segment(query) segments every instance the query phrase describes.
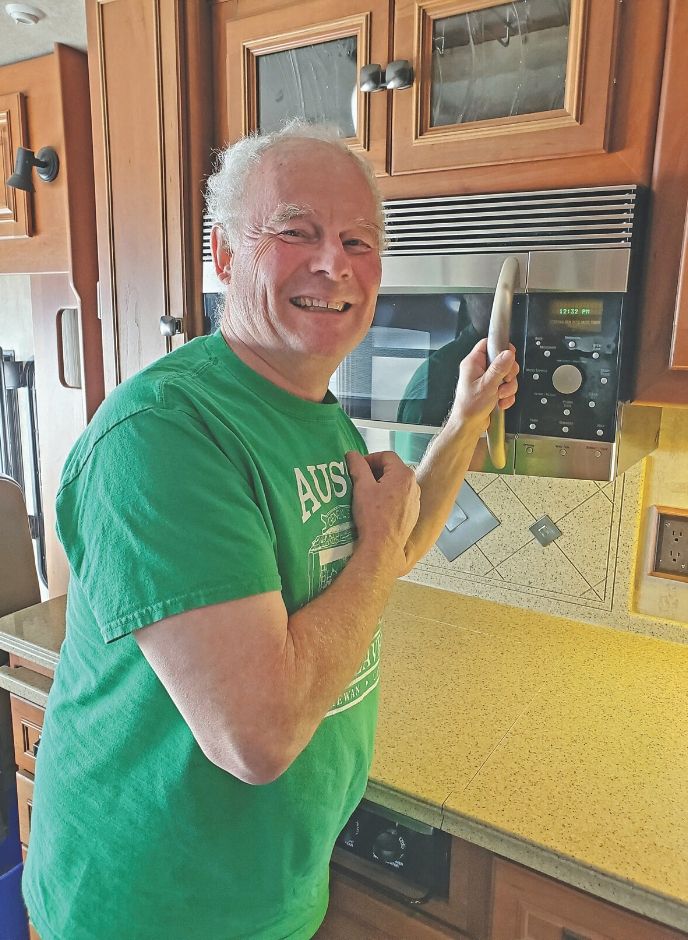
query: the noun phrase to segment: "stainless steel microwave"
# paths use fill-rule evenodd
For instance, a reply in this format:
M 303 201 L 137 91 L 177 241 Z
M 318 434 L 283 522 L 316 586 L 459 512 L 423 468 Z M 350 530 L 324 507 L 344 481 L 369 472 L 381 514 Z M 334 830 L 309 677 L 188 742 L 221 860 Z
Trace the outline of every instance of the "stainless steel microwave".
M 521 369 L 517 402 L 505 415 L 506 452 L 493 463 L 484 438 L 476 449 L 471 470 L 608 481 L 656 447 L 661 409 L 627 405 L 633 370 L 633 321 L 639 257 L 639 193 L 636 186 L 589 189 L 398 201 L 384 204 L 389 245 L 384 257 L 382 282 L 372 328 L 361 345 L 348 356 L 334 375 L 330 387 L 364 435 L 370 450 L 393 449 L 409 462 L 417 462 L 449 413 L 462 359 L 489 332 L 499 274 L 507 271 L 511 342 L 515 345 Z
M 635 185 L 563 190 L 387 201 L 384 205 L 388 243 L 383 256 L 382 281 L 372 327 L 365 339 L 343 362 L 332 379 L 330 387 L 361 432 L 371 450 L 395 449 L 408 462 L 417 462 L 444 421 L 452 403 L 461 360 L 490 329 L 497 282 L 509 258 L 510 339 L 515 345 L 521 369 L 517 402 L 505 415 L 505 454 L 496 467 L 483 437 L 470 464 L 472 470 L 578 479 L 610 480 L 653 450 L 658 440 L 661 409 L 628 404 L 634 367 L 634 311 L 641 265 L 642 192 Z M 209 250 L 210 226 L 206 222 L 204 244 L 204 290 L 209 329 L 220 301 Z

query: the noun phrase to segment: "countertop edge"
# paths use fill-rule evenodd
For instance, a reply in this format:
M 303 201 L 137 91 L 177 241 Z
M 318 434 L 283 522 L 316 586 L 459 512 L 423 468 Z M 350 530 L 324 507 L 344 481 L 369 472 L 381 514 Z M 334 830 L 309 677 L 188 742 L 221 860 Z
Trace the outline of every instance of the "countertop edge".
M 365 797 L 378 805 L 420 820 L 512 861 L 637 914 L 679 930 L 688 931 L 688 906 L 674 899 L 656 893 L 593 868 L 587 864 L 565 856 L 545 847 L 472 818 L 442 808 L 387 787 L 383 783 L 370 779 Z
M 54 670 L 57 666 L 59 658 L 59 654 L 51 652 L 44 647 L 25 641 L 12 634 L 0 631 L 0 649 L 8 653 L 16 655 L 43 667 L 52 669 Z

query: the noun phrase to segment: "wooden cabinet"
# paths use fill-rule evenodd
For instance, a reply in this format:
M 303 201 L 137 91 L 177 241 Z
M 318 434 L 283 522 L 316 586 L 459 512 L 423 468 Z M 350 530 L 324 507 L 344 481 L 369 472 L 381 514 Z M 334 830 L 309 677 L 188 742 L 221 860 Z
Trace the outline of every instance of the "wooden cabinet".
M 638 346 L 635 400 L 651 404 L 688 405 L 688 131 L 685 115 L 685 90 L 688 85 L 688 5 L 682 0 L 672 0 L 671 4 L 652 187 L 645 274 L 641 299 L 641 328 Z
M 201 249 L 202 179 L 208 168 L 212 104 L 209 75 L 206 82 L 207 3 L 203 0 L 90 0 L 86 3 L 96 183 L 100 290 L 106 391 L 188 338 L 202 332 Z M 160 316 L 176 317 L 179 336 L 162 335 Z
M 27 192 L 9 187 L 6 181 L 13 172 L 17 147 L 27 147 L 24 96 L 18 93 L 12 94 L 0 94 L 0 239 L 29 237 L 30 233 L 29 204 Z
M 491 940 L 685 940 L 686 935 L 625 911 L 521 867 L 500 859 L 495 863 L 492 928 Z
M 366 153 L 376 167 L 384 197 L 436 195 L 454 192 L 506 191 L 649 181 L 667 13 L 666 0 L 619 2 L 615 0 L 544 0 L 535 7 L 524 0 L 506 4 L 487 0 L 344 0 L 312 0 L 294 7 L 279 0 L 255 0 L 243 4 L 217 2 L 214 9 L 217 141 L 221 145 L 253 130 L 270 130 L 294 116 L 337 124 L 354 147 Z M 384 71 L 391 60 L 408 60 L 415 75 L 410 87 L 363 94 L 356 79 L 364 63 L 379 63 Z

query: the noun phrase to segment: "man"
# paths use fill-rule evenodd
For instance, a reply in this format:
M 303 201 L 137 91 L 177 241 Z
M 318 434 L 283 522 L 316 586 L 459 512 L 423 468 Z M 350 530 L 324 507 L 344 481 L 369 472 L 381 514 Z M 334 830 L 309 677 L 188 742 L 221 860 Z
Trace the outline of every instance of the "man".
M 278 135 L 242 141 L 228 151 L 209 185 L 213 255 L 227 294 L 221 332 L 194 340 L 132 378 L 109 397 L 67 460 L 58 499 L 58 529 L 71 565 L 66 637 L 47 711 L 37 770 L 31 845 L 25 879 L 26 904 L 43 940 L 168 940 L 312 937 L 326 912 L 329 856 L 337 834 L 363 794 L 372 755 L 380 642 L 378 622 L 393 584 L 435 542 L 492 406 L 512 404 L 516 386 L 513 354 L 506 353 L 486 371 L 484 345 L 467 358 L 450 418 L 417 477 L 391 453 L 364 456 L 364 443 L 326 388 L 333 370 L 370 327 L 380 276 L 381 213 L 368 170 L 343 144 L 314 128 L 293 127 Z

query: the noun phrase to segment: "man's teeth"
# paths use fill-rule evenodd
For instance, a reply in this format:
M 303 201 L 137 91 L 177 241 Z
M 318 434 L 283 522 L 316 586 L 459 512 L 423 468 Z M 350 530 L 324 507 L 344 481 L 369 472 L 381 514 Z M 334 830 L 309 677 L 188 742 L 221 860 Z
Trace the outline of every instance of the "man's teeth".
M 292 303 L 303 308 L 309 308 L 333 310 L 338 312 L 342 312 L 349 307 L 349 303 L 330 303 L 326 301 L 312 298 L 301 297 L 292 298 Z

